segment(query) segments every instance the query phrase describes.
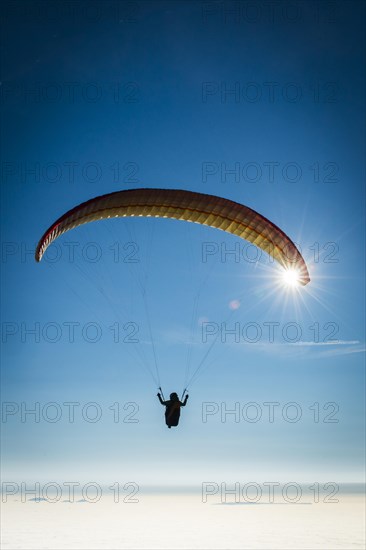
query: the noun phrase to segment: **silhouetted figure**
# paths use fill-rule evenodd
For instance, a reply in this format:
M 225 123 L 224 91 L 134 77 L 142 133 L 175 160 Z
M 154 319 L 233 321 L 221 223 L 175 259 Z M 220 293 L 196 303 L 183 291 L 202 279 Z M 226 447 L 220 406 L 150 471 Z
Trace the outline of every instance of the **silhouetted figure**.
M 180 409 L 182 406 L 186 406 L 187 401 L 189 396 L 187 394 L 183 402 L 180 401 L 177 393 L 170 393 L 170 400 L 163 401 L 160 392 L 157 395 L 159 399 L 160 403 L 166 407 L 165 415 L 166 425 L 170 428 L 173 426 L 178 426 L 179 422 L 180 414 Z

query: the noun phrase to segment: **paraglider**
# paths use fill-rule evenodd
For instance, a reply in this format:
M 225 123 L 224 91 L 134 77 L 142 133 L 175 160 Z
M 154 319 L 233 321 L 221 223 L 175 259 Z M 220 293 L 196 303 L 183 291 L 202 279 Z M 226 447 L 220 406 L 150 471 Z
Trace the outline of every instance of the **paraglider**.
M 119 191 L 96 197 L 73 208 L 61 216 L 48 228 L 37 245 L 35 256 L 36 261 L 40 262 L 48 247 L 62 234 L 83 224 L 109 218 L 148 217 L 175 219 L 209 226 L 229 233 L 248 241 L 264 251 L 284 268 L 284 275 L 294 286 L 298 284 L 305 286 L 311 281 L 306 264 L 296 245 L 281 229 L 259 213 L 248 207 L 233 201 L 216 196 L 184 190 L 168 189 L 141 188 Z M 168 428 L 179 425 L 180 408 L 186 406 L 188 394 L 182 402 L 176 393 L 171 393 L 168 401 L 162 398 L 160 391 L 157 395 L 160 403 L 166 407 L 165 417 Z M 186 389 L 197 374 L 212 347 L 211 346 L 188 383 Z M 158 381 L 159 376 L 154 344 L 150 327 L 151 341 Z

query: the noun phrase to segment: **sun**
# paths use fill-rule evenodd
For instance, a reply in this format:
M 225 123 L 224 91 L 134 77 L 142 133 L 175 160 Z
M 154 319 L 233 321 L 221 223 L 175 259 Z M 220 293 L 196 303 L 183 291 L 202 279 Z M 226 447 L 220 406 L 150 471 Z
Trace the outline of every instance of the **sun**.
M 282 281 L 284 285 L 288 288 L 297 288 L 300 284 L 300 275 L 298 270 L 294 269 L 287 269 L 283 271 L 282 276 Z

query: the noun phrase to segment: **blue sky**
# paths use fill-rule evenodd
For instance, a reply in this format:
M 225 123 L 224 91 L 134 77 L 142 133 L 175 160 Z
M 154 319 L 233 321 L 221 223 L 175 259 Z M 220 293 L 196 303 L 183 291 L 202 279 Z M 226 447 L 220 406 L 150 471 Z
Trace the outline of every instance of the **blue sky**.
M 5 476 L 18 479 L 71 478 L 129 479 L 148 485 L 194 485 L 211 476 L 213 480 L 291 478 L 301 481 L 358 481 L 363 473 L 364 357 L 364 113 L 364 8 L 360 2 L 325 4 L 320 2 L 278 3 L 273 14 L 265 2 L 252 3 L 258 11 L 248 12 L 242 2 L 145 2 L 83 4 L 53 4 L 45 10 L 40 3 L 5 3 L 7 53 L 3 61 L 2 223 L 2 319 L 3 325 L 2 400 L 17 407 L 57 403 L 62 416 L 58 422 L 22 420 L 18 411 L 3 424 Z M 238 247 L 237 238 L 208 228 L 166 220 L 117 220 L 85 226 L 60 238 L 49 257 L 36 265 L 31 252 L 46 228 L 65 211 L 96 195 L 136 187 L 181 188 L 225 197 L 252 207 L 277 224 L 299 245 L 310 268 L 311 284 L 292 293 L 276 285 L 276 269 L 263 254 L 254 263 L 244 241 L 239 243 L 240 258 L 215 253 L 202 260 L 208 243 L 221 253 Z M 240 327 L 239 343 L 231 335 L 213 346 L 193 387 L 178 430 L 167 430 L 151 376 L 144 368 L 155 370 L 146 310 L 138 280 L 144 289 L 161 380 L 165 393 L 183 390 L 188 349 L 192 349 L 192 373 L 214 340 L 202 341 L 202 322 L 214 329 Z M 263 414 L 255 423 L 229 416 L 222 423 L 218 412 L 202 421 L 202 411 L 208 402 L 228 409 L 255 402 Z M 280 411 L 272 424 L 266 415 L 267 403 L 297 403 L 303 414 L 297 423 L 284 420 Z M 139 343 L 114 342 L 110 327 L 119 322 L 122 337 L 136 328 Z M 100 422 L 87 422 L 80 411 L 89 402 L 97 403 L 103 413 Z M 136 422 L 113 422 L 112 405 L 120 402 L 121 419 L 134 410 Z M 66 402 L 77 403 L 74 423 L 68 422 Z M 322 420 L 339 406 L 336 423 Z M 39 325 L 40 341 L 25 331 Z M 319 402 L 320 422 L 314 422 L 314 404 Z M 268 337 L 268 322 L 276 329 L 273 343 Z M 229 306 L 234 300 L 241 306 L 234 311 Z M 74 338 L 70 338 L 70 322 L 75 328 Z M 328 342 L 333 330 L 337 343 Z M 69 260 L 72 245 L 76 261 Z M 101 331 L 93 344 L 94 330 Z

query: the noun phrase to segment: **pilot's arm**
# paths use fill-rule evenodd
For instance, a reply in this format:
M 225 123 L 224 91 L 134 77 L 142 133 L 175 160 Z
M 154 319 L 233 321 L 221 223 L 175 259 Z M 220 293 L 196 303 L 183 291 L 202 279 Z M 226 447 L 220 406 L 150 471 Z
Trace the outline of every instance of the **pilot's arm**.
M 189 395 L 187 394 L 183 402 L 181 402 L 181 406 L 186 406 L 187 401 L 189 397 Z
M 160 402 L 162 405 L 166 405 L 166 402 L 162 400 L 161 394 L 159 393 L 158 392 L 157 397 L 158 397 Z

